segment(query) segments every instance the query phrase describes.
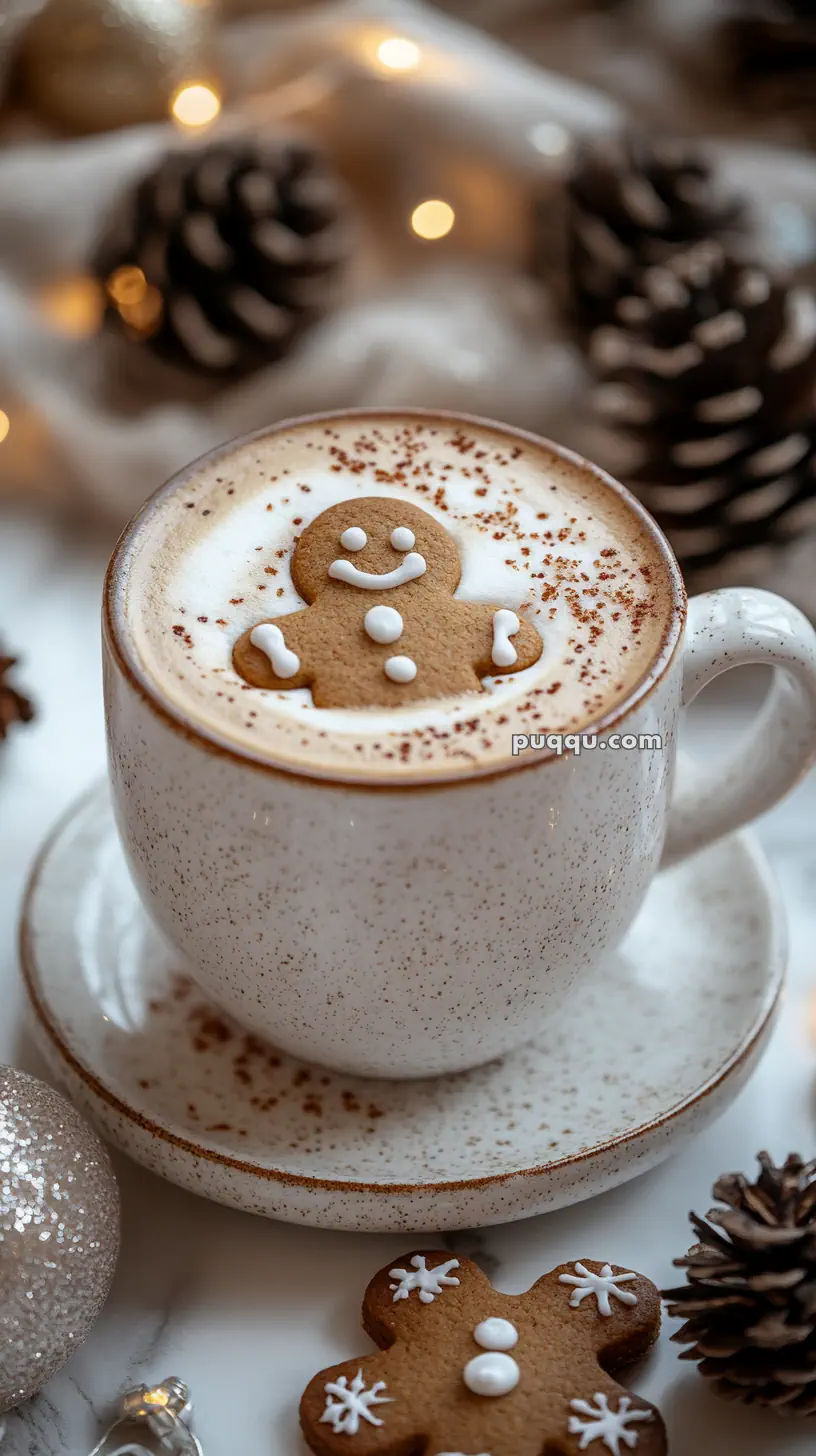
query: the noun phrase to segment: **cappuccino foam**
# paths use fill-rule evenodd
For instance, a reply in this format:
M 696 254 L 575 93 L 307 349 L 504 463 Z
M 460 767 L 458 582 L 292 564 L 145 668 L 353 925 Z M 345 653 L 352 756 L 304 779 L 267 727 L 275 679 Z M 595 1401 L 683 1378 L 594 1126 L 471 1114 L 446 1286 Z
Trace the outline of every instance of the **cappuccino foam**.
M 383 782 L 446 779 L 492 771 L 512 762 L 512 735 L 584 731 L 623 704 L 659 657 L 674 613 L 670 573 L 656 541 L 635 513 L 589 469 L 539 444 L 508 436 L 499 428 L 394 413 L 297 424 L 239 444 L 201 462 L 148 504 L 122 548 L 114 620 L 119 644 L 159 698 L 185 722 L 206 736 L 256 759 L 306 774 Z M 440 520 L 458 546 L 463 574 L 454 596 L 519 613 L 540 632 L 544 649 L 533 667 L 484 680 L 485 692 L 412 703 L 403 709 L 315 708 L 309 689 L 263 690 L 245 684 L 232 665 L 232 650 L 240 635 L 265 619 L 277 619 L 305 607 L 290 577 L 293 545 L 307 525 L 331 505 L 356 497 L 385 496 L 410 501 Z

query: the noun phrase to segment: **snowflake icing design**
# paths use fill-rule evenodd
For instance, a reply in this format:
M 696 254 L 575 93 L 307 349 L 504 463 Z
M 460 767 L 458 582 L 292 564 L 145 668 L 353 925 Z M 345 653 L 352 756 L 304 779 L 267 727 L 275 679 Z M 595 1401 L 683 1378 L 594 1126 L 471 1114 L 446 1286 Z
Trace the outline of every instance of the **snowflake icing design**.
M 459 1261 L 454 1258 L 431 1270 L 427 1269 L 425 1256 L 416 1255 L 411 1259 L 412 1269 L 394 1268 L 389 1271 L 391 1277 L 397 1279 L 400 1283 L 390 1285 L 394 1302 L 408 1298 L 413 1289 L 418 1289 L 420 1301 L 427 1304 L 432 1302 L 436 1296 L 442 1293 L 444 1287 L 459 1285 L 459 1279 L 451 1276 L 450 1271 L 459 1267 Z
M 384 1381 L 378 1381 L 369 1389 L 365 1389 L 365 1381 L 361 1368 L 349 1385 L 346 1375 L 326 1384 L 325 1389 L 328 1401 L 319 1421 L 331 1424 L 335 1433 L 357 1434 L 361 1418 L 375 1426 L 382 1426 L 384 1422 L 371 1412 L 371 1406 L 391 1402 L 391 1398 L 384 1396 L 379 1393 L 387 1388 Z
M 605 1394 L 597 1392 L 594 1398 L 595 1405 L 583 1400 L 572 1400 L 569 1407 L 578 1414 L 569 1417 L 568 1433 L 581 1436 L 578 1449 L 585 1451 L 590 1443 L 600 1439 L 613 1456 L 621 1456 L 621 1441 L 630 1451 L 636 1447 L 639 1439 L 639 1432 L 630 1428 L 633 1422 L 647 1422 L 653 1420 L 653 1413 L 648 1410 L 631 1410 L 631 1398 L 625 1395 L 620 1399 L 617 1411 L 612 1410 Z M 582 1421 L 581 1416 L 588 1418 Z
M 576 1286 L 570 1298 L 570 1307 L 577 1308 L 587 1296 L 596 1296 L 600 1316 L 608 1317 L 612 1315 L 610 1295 L 628 1307 L 638 1304 L 637 1296 L 630 1291 L 622 1290 L 617 1286 L 636 1279 L 637 1275 L 629 1272 L 615 1275 L 609 1263 L 603 1265 L 600 1275 L 590 1272 L 581 1262 L 574 1264 L 576 1275 L 563 1274 L 559 1276 L 559 1282 Z

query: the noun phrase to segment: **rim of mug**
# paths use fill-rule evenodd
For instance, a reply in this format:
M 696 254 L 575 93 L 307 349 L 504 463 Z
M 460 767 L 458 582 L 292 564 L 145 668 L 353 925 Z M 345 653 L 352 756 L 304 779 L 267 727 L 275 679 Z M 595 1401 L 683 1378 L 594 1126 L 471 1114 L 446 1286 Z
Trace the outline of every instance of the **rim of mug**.
M 494 780 L 505 775 L 559 761 L 565 756 L 550 749 L 538 750 L 534 758 L 516 757 L 482 770 L 471 765 L 394 779 L 385 772 L 317 771 L 245 749 L 189 715 L 162 693 L 128 644 L 124 607 L 124 586 L 130 552 L 141 528 L 175 490 L 185 484 L 202 468 L 257 440 L 298 429 L 358 419 L 436 421 L 486 430 L 550 453 L 588 474 L 601 486 L 612 490 L 653 541 L 661 557 L 670 594 L 662 637 L 653 658 L 624 699 L 608 712 L 588 722 L 579 730 L 581 734 L 602 734 L 618 725 L 651 694 L 670 667 L 683 636 L 687 614 L 687 594 L 677 559 L 658 524 L 632 492 L 601 467 L 547 437 L 499 421 L 462 412 L 415 407 L 359 406 L 290 417 L 225 441 L 178 470 L 147 498 L 124 528 L 114 548 L 105 574 L 102 611 L 103 646 L 109 650 L 117 669 L 144 702 L 171 730 L 205 751 L 230 759 L 257 772 L 301 779 L 327 787 L 376 792 L 401 792 L 441 789 Z

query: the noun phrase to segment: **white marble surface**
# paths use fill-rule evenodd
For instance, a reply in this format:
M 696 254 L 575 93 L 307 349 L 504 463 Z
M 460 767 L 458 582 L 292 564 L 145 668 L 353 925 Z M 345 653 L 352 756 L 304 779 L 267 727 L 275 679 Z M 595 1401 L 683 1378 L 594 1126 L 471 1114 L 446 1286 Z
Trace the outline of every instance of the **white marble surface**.
M 370 1273 L 406 1247 L 402 1237 L 321 1233 L 272 1223 L 208 1205 L 116 1157 L 124 1201 L 123 1254 L 110 1303 L 87 1345 L 26 1410 L 10 1417 L 2 1456 L 85 1456 L 97 1440 L 118 1390 L 126 1384 L 176 1373 L 192 1386 L 204 1456 L 303 1456 L 295 1412 L 301 1390 L 316 1369 L 369 1348 L 358 1324 L 359 1300 Z M 816 777 L 811 777 L 759 830 L 783 890 L 791 927 L 790 981 L 786 1004 L 770 1050 L 750 1085 L 721 1121 L 664 1167 L 589 1204 L 520 1224 L 446 1237 L 443 1242 L 480 1258 L 500 1288 L 515 1293 L 560 1261 L 588 1256 L 638 1268 L 660 1283 L 672 1282 L 671 1260 L 688 1246 L 687 1209 L 707 1210 L 711 1182 L 722 1169 L 751 1168 L 756 1149 L 766 1146 L 780 1158 L 790 1149 L 813 1153 L 816 1131 Z M 0 758 L 0 1059 L 41 1071 L 25 1027 L 15 945 L 17 907 L 29 861 L 54 818 L 104 765 L 96 600 L 109 542 L 84 540 L 53 523 L 35 523 L 0 516 L 0 626 L 26 661 L 23 675 L 40 708 L 37 724 L 16 734 Z M 673 1456 L 813 1456 L 814 1431 L 717 1402 L 689 1366 L 680 1364 L 666 1330 L 656 1353 L 631 1383 L 664 1410 Z M 710 692 L 697 713 L 691 731 L 723 746 L 763 685 L 747 672 Z

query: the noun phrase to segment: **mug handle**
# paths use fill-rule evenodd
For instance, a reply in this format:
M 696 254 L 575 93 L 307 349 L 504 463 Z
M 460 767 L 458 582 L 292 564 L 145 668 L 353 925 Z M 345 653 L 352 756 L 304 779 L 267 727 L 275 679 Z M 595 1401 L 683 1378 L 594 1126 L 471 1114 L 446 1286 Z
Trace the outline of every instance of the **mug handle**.
M 670 813 L 662 866 L 670 865 L 717 839 L 740 828 L 775 805 L 796 784 L 816 758 L 816 631 L 801 611 L 779 596 L 761 589 L 728 588 L 703 594 L 690 599 L 684 646 L 682 704 L 687 707 L 710 681 L 731 668 L 752 664 L 768 664 L 775 668 L 772 686 L 755 719 L 727 757 L 702 762 L 681 758 Z

